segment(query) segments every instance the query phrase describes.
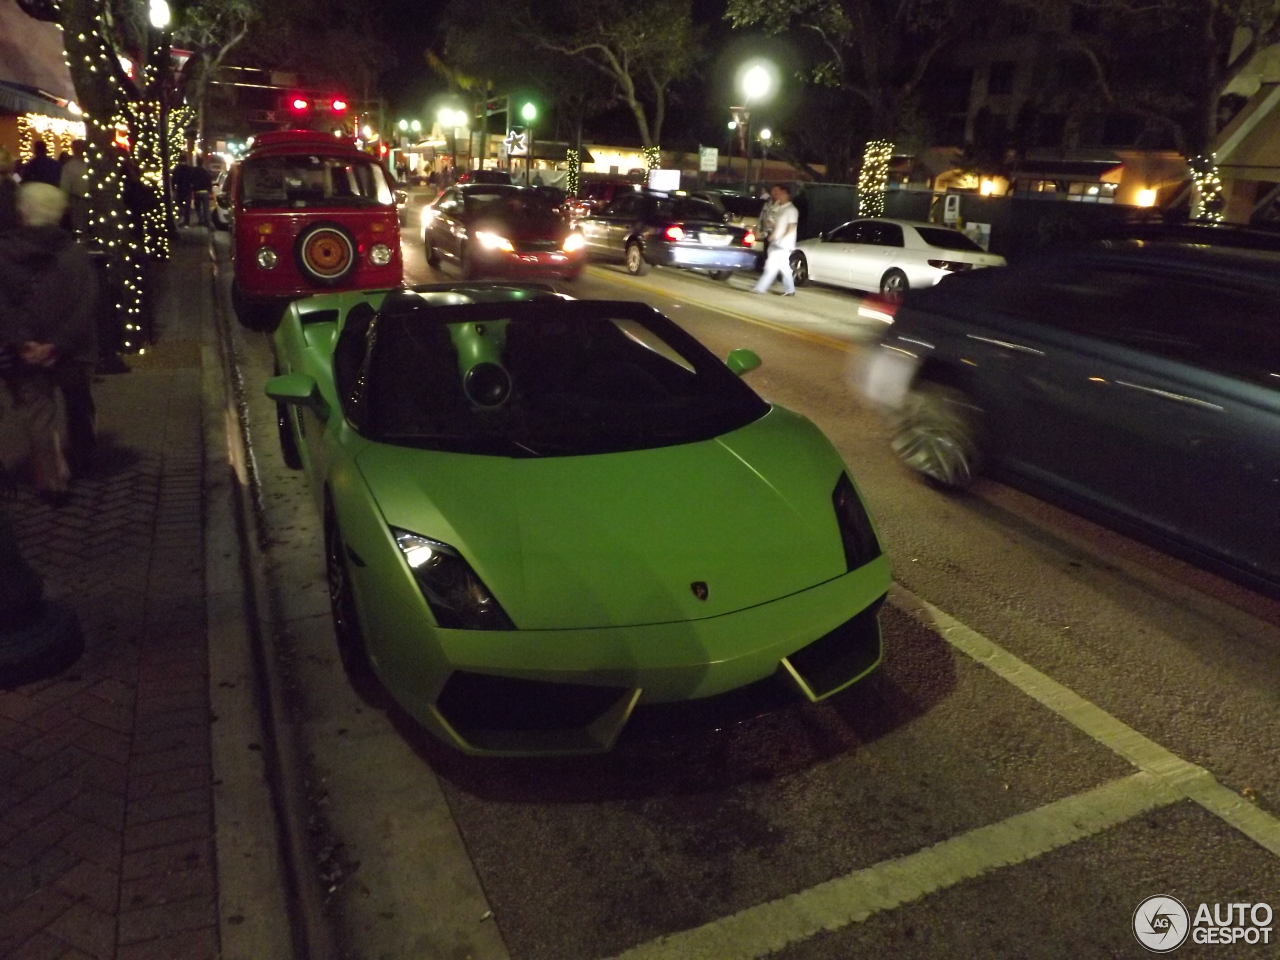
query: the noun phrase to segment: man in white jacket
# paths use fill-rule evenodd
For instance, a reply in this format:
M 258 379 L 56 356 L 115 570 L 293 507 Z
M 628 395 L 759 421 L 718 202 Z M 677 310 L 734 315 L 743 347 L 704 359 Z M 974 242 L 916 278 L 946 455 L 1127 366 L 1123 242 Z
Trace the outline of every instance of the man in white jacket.
M 763 272 L 752 292 L 759 294 L 767 293 L 780 274 L 783 284 L 783 296 L 793 296 L 796 292 L 790 265 L 790 255 L 796 249 L 799 215 L 798 211 L 791 201 L 790 190 L 784 185 L 779 184 L 772 187 L 770 192 L 774 203 L 773 221 L 768 251 Z

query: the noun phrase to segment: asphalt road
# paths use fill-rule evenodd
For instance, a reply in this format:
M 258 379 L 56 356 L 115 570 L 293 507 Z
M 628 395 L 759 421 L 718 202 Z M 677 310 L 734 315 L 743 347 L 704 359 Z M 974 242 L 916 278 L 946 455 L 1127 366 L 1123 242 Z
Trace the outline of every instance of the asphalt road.
M 609 756 L 569 760 L 479 760 L 451 754 L 370 692 L 353 693 L 337 660 L 327 616 L 317 518 L 302 481 L 279 463 L 270 404 L 254 398 L 250 411 L 279 632 L 296 722 L 310 750 L 316 856 L 345 951 L 353 956 L 594 960 L 611 957 L 844 959 L 887 952 L 902 957 L 1147 957 L 1131 930 L 1141 900 L 1164 893 L 1188 905 L 1267 902 L 1280 911 L 1280 605 L 1011 488 L 985 480 L 963 497 L 942 494 L 910 477 L 889 455 L 883 424 L 861 407 L 849 384 L 876 321 L 859 318 L 853 295 L 809 288 L 792 299 L 750 296 L 745 277 L 727 284 L 662 270 L 639 280 L 607 265 L 562 288 L 580 298 L 642 299 L 659 307 L 720 355 L 748 346 L 765 362 L 748 380 L 764 397 L 811 417 L 836 444 L 868 500 L 899 586 L 882 612 L 887 660 L 878 675 L 821 705 L 786 704 L 763 716 L 666 711 L 646 715 Z M 266 338 L 240 331 L 242 374 L 252 397 L 272 368 Z M 1178 955 L 1259 958 L 1277 955 L 1272 944 L 1184 944 Z M 409 281 L 449 279 L 426 268 L 418 241 L 405 231 Z

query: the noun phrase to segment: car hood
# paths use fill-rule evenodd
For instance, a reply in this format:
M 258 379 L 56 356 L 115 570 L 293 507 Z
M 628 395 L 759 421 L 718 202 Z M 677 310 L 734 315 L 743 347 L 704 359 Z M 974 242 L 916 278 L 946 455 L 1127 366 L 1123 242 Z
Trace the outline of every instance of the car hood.
M 713 440 L 650 450 L 575 457 L 512 459 L 417 450 L 372 443 L 356 461 L 388 524 L 452 544 L 465 556 L 520 629 L 561 629 L 640 625 L 717 616 L 787 596 L 847 572 L 831 498 L 844 464 L 824 436 L 804 418 L 776 407 L 757 422 Z M 706 600 L 698 598 L 694 583 L 706 584 Z

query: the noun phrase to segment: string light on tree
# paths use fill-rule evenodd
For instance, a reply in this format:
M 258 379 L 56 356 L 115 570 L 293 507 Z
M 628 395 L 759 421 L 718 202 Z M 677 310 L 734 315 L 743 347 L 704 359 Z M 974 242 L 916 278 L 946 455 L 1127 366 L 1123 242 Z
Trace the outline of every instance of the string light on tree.
M 567 171 L 565 181 L 565 189 L 568 194 L 576 197 L 579 189 L 581 164 L 579 151 L 571 148 L 566 151 L 566 161 Z
M 661 168 L 661 161 L 660 148 L 655 145 L 650 147 L 645 147 L 642 152 L 646 163 L 646 171 L 656 170 Z
M 69 151 L 72 141 L 85 137 L 85 124 L 81 121 L 52 117 L 35 113 L 28 113 L 17 117 L 17 125 L 19 140 L 19 154 L 21 162 L 27 162 L 32 158 L 34 145 L 37 140 L 43 140 L 48 147 L 50 156 L 56 158 L 62 153 Z
M 1196 156 L 1188 162 L 1194 187 L 1194 206 L 1192 219 L 1211 222 L 1222 222 L 1224 218 L 1223 211 L 1224 202 L 1223 193 L 1223 185 L 1218 172 L 1215 154 Z
M 867 142 L 864 152 L 863 162 L 858 181 L 859 201 L 859 215 L 863 217 L 878 217 L 884 215 L 889 166 L 893 152 L 893 142 L 886 140 L 877 140 Z

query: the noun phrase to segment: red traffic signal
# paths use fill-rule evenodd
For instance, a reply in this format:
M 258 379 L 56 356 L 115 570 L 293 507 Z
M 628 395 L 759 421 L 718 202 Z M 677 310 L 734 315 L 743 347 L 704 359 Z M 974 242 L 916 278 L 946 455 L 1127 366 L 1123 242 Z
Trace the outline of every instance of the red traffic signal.
M 340 98 L 333 100 L 331 105 L 334 112 L 345 112 L 349 106 L 348 102 Z

